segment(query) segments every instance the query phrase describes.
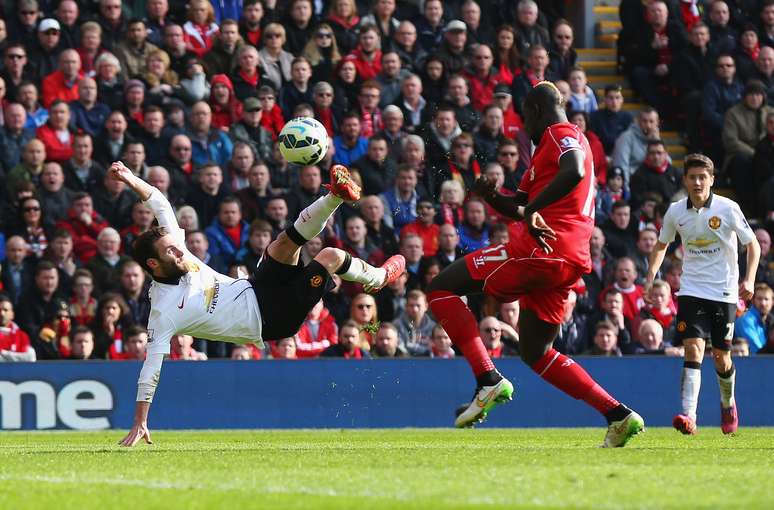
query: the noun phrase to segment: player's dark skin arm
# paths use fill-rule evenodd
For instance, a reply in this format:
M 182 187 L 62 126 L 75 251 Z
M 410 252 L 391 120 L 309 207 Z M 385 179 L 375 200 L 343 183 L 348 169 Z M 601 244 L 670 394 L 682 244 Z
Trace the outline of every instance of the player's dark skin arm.
M 523 219 L 522 213 L 520 206 L 524 207 L 527 203 L 528 194 L 518 190 L 515 196 L 507 196 L 500 193 L 495 189 L 495 183 L 483 176 L 474 183 L 473 191 L 486 201 L 486 202 L 501 215 L 519 220 Z
M 577 150 L 572 150 L 561 156 L 559 163 L 559 171 L 552 181 L 548 185 L 532 202 L 526 205 L 524 213 L 526 217 L 547 207 L 568 194 L 581 182 L 585 175 L 584 161 L 582 152 Z

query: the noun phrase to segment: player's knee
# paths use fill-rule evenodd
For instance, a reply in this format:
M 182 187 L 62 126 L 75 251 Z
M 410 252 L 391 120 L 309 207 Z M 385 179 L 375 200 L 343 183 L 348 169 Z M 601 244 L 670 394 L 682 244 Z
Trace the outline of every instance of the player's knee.
M 321 264 L 331 273 L 333 273 L 341 267 L 345 260 L 346 256 L 344 251 L 336 248 L 328 247 L 324 247 L 313 259 Z

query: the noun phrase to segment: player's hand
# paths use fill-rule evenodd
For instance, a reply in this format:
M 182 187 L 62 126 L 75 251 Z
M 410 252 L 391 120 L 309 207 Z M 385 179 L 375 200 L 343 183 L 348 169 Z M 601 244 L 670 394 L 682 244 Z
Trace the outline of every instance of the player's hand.
M 124 163 L 120 161 L 115 161 L 110 167 L 108 171 L 109 174 L 113 179 L 127 183 L 128 183 L 131 176 L 133 175 L 130 169 L 124 165 Z
M 490 180 L 486 175 L 482 175 L 473 183 L 472 191 L 481 197 L 485 199 L 495 196 L 497 192 L 496 187 L 496 183 L 494 180 Z
M 133 447 L 143 438 L 147 444 L 153 444 L 146 421 L 141 423 L 135 423 L 128 434 L 118 444 L 125 447 Z
M 752 281 L 744 280 L 739 285 L 739 296 L 742 300 L 746 301 L 750 301 L 753 297 L 754 291 L 754 284 Z
M 549 245 L 547 241 L 552 240 L 556 240 L 556 233 L 548 226 L 543 218 L 537 211 L 528 215 L 526 215 L 524 219 L 528 227 L 529 232 L 537 241 L 540 247 L 548 254 L 553 253 L 553 248 Z
M 652 304 L 652 301 L 650 297 L 650 291 L 652 287 L 653 283 L 653 277 L 652 279 L 649 274 L 643 286 L 643 300 L 648 304 Z

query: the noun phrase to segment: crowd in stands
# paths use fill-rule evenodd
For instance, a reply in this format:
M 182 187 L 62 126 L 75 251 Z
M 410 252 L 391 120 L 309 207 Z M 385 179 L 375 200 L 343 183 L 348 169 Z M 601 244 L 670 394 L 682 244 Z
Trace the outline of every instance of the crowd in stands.
M 508 242 L 510 222 L 468 191 L 481 174 L 496 180 L 501 193 L 513 194 L 529 166 L 533 147 L 521 121 L 523 100 L 533 84 L 552 80 L 565 97 L 570 121 L 586 133 L 592 147 L 597 187 L 596 228 L 590 243 L 594 269 L 571 292 L 555 347 L 564 353 L 615 356 L 635 354 L 682 355 L 675 333 L 676 293 L 680 287 L 682 250 L 676 242 L 647 300 L 642 286 L 664 211 L 682 191 L 681 169 L 674 166 L 660 129 L 679 131 L 690 150 L 710 153 L 716 165 L 716 187 L 732 188 L 755 228 L 763 253 L 749 310 L 740 302 L 734 345 L 735 354 L 774 353 L 772 225 L 774 202 L 774 0 L 622 0 L 618 65 L 647 107 L 633 115 L 625 109 L 622 86 L 592 90 L 574 47 L 575 26 L 566 20 L 562 0 L 235 0 L 4 0 L 0 20 L 0 178 L 0 241 L 0 361 L 67 359 L 144 359 L 150 278 L 131 257 L 133 239 L 152 226 L 153 214 L 124 184 L 106 176 L 106 169 L 116 159 L 163 192 L 174 206 L 190 252 L 216 270 L 233 276 L 251 273 L 269 243 L 310 203 L 326 193 L 327 170 L 334 162 L 347 165 L 364 190 L 362 201 L 343 205 L 321 235 L 302 248 L 305 262 L 326 246 L 337 246 L 377 266 L 396 252 L 405 255 L 408 273 L 373 296 L 344 281 L 313 309 L 296 337 L 270 340 L 264 349 L 175 336 L 171 359 L 260 358 L 455 356 L 449 337 L 430 315 L 424 289 L 443 268 L 476 248 Z M 318 166 L 300 167 L 284 162 L 275 142 L 284 122 L 299 115 L 320 119 L 331 139 L 331 150 Z M 517 354 L 519 305 L 473 295 L 467 302 L 480 319 L 480 336 L 493 357 Z

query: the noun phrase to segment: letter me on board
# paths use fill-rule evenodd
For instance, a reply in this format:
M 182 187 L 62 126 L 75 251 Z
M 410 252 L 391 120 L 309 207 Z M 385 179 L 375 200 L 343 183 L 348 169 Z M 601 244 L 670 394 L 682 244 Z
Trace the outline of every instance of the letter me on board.
M 105 416 L 97 417 L 85 417 L 80 415 L 80 411 L 113 411 L 113 397 L 109 388 L 104 384 L 95 380 L 78 380 L 65 385 L 56 397 L 54 386 L 44 381 L 32 380 L 19 383 L 0 381 L 0 429 L 22 429 L 22 397 L 27 394 L 35 399 L 35 416 L 34 429 L 56 428 L 57 416 L 65 427 L 80 430 L 89 430 L 106 429 L 110 427 L 109 419 Z

